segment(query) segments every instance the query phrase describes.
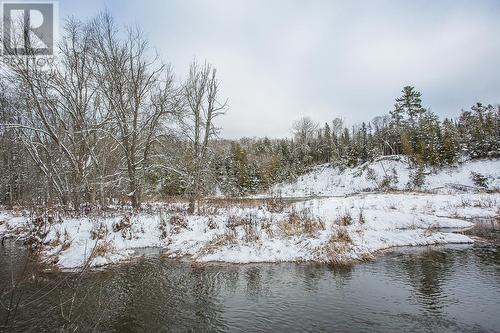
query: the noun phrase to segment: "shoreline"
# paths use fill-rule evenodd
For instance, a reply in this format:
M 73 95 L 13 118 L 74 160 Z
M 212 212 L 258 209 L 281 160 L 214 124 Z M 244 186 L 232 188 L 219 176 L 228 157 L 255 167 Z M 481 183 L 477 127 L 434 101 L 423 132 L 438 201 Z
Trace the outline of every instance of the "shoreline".
M 256 205 L 223 203 L 222 208 L 213 203 L 203 208 L 203 215 L 186 215 L 184 203 L 156 203 L 159 212 L 134 214 L 117 212 L 111 217 L 88 217 L 66 218 L 50 225 L 41 248 L 41 256 L 44 262 L 49 263 L 62 270 L 79 268 L 89 261 L 90 267 L 99 267 L 132 260 L 137 256 L 137 249 L 158 248 L 162 256 L 177 259 L 184 257 L 195 263 L 221 262 L 238 264 L 268 262 L 320 262 L 340 265 L 373 258 L 378 252 L 397 247 L 475 242 L 470 236 L 454 232 L 473 227 L 475 219 L 496 218 L 500 193 L 439 194 L 407 193 L 366 193 L 345 197 L 315 198 L 286 204 L 282 207 L 275 207 L 270 203 Z M 21 240 L 29 237 L 29 218 L 2 211 L 0 215 L 0 234 L 4 237 L 12 237 Z

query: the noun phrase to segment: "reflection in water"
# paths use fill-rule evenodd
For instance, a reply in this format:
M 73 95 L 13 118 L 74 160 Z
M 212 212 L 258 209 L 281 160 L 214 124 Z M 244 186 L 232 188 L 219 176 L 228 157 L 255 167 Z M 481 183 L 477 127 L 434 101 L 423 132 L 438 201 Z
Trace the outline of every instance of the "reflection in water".
M 500 324 L 496 317 L 500 310 L 500 268 L 499 245 L 497 238 L 490 242 L 466 246 L 406 249 L 368 263 L 345 267 L 332 267 L 316 264 L 195 265 L 189 263 L 148 257 L 136 264 L 112 267 L 100 272 L 92 272 L 79 283 L 77 274 L 45 274 L 23 285 L 24 299 L 32 300 L 30 305 L 21 307 L 13 326 L 3 329 L 10 332 L 21 331 L 39 332 L 59 330 L 63 326 L 83 330 L 94 327 L 99 331 L 117 332 L 214 331 L 329 331 L 336 330 L 345 332 L 456 331 L 500 331 Z M 0 249 L 0 290 L 8 289 L 12 269 L 18 269 L 25 253 L 22 247 L 11 243 Z M 74 302 L 71 315 L 69 303 L 73 298 Z M 51 290 L 47 297 L 37 297 Z M 4 319 L 4 309 L 0 313 L 0 320 Z
M 333 266 L 334 267 L 330 267 L 330 269 L 336 282 L 339 287 L 342 286 L 347 285 L 352 278 L 352 273 L 355 266 L 341 266 L 337 267 Z
M 261 273 L 259 268 L 257 267 L 250 267 L 245 271 L 246 285 L 246 294 L 251 297 L 258 297 L 261 293 Z
M 443 285 L 446 279 L 449 275 L 448 272 L 454 261 L 454 257 L 447 254 L 446 252 L 433 249 L 430 249 L 420 255 L 410 256 L 405 256 L 401 258 L 398 269 L 408 275 L 408 282 L 412 285 L 413 289 L 410 301 L 414 299 L 418 302 L 423 305 L 422 310 L 435 315 L 440 314 L 443 307 L 446 306 L 448 296 L 443 290 Z
M 111 308 L 119 311 L 112 311 L 116 316 L 110 320 L 114 323 L 112 330 L 122 332 L 153 331 L 161 331 L 171 326 L 184 331 L 190 329 L 198 331 L 205 331 L 213 327 L 223 329 L 227 326 L 221 318 L 221 308 L 217 302 L 215 292 L 220 288 L 218 279 L 212 279 L 210 269 L 202 268 L 194 268 L 187 264 L 182 264 L 175 262 L 168 262 L 168 265 L 157 259 L 150 259 L 138 265 L 116 268 L 118 270 L 112 277 L 112 287 L 108 289 L 109 296 L 113 301 Z M 121 278 L 113 279 L 114 275 Z

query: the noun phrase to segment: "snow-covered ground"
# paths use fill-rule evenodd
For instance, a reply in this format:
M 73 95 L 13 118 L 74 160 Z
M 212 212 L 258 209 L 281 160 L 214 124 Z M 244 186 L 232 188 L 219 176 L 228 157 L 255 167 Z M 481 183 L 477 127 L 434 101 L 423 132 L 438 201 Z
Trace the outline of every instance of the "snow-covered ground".
M 363 192 L 378 191 L 382 185 L 385 177 L 393 179 L 389 187 L 398 190 L 407 190 L 410 175 L 413 170 L 409 168 L 405 157 L 399 156 L 381 158 L 374 162 L 364 164 L 354 168 L 349 168 L 344 170 L 326 165 L 317 166 L 294 182 L 279 184 L 273 187 L 271 192 L 280 194 L 284 197 L 336 196 Z M 491 190 L 500 190 L 500 160 L 485 160 L 469 161 L 454 167 L 445 168 L 435 172 L 425 170 L 425 182 L 421 189 L 438 193 L 455 193 L 459 191 L 473 191 L 479 189 L 472 180 L 472 172 L 480 174 L 487 178 L 487 188 Z
M 123 261 L 135 256 L 135 249 L 145 247 L 161 247 L 169 257 L 185 257 L 195 261 L 220 261 L 237 263 L 293 261 L 344 262 L 369 258 L 377 251 L 396 246 L 405 246 L 473 242 L 468 236 L 452 232 L 459 228 L 467 228 L 473 225 L 468 219 L 498 217 L 500 193 L 429 194 L 419 193 L 390 193 L 369 194 L 365 193 L 346 197 L 319 198 L 287 204 L 284 208 L 274 202 L 251 203 L 247 202 L 229 204 L 224 202 L 207 205 L 199 215 L 186 215 L 186 204 L 157 204 L 152 212 L 132 215 L 116 212 L 108 217 L 93 218 L 89 217 L 55 219 L 51 222 L 46 234 L 39 232 L 44 240 L 42 255 L 44 260 L 61 268 L 75 268 L 90 260 L 93 267 Z M 20 213 L 4 211 L 0 214 L 0 234 L 21 239 L 30 235 L 30 219 Z

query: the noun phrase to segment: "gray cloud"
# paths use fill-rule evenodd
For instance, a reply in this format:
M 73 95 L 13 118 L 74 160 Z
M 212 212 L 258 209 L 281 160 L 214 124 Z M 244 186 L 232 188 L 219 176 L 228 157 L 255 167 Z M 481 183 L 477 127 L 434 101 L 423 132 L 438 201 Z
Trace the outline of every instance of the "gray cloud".
M 231 109 L 221 122 L 224 137 L 263 136 L 279 137 L 288 135 L 292 121 L 306 114 L 321 122 L 341 117 L 350 123 L 366 120 L 389 111 L 402 86 L 412 84 L 423 93 L 424 104 L 443 117 L 453 115 L 477 101 L 500 103 L 500 19 L 500 2 L 496 1 L 313 1 L 215 0 L 197 1 L 189 0 L 136 2 L 132 1 L 97 1 L 60 2 L 61 15 L 90 16 L 105 8 L 109 9 L 119 23 L 140 25 L 148 33 L 152 43 L 166 61 L 170 61 L 181 78 L 194 56 L 201 60 L 206 58 L 218 68 L 224 95 L 228 97 Z

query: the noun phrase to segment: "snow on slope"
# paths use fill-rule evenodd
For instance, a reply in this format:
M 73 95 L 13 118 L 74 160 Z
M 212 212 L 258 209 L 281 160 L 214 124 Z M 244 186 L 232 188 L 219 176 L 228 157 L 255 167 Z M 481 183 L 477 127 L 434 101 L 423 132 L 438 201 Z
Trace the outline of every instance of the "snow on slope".
M 397 182 L 391 186 L 398 190 L 406 190 L 411 171 L 404 157 L 395 156 L 383 158 L 373 162 L 364 164 L 357 167 L 343 170 L 327 165 L 322 165 L 315 167 L 308 173 L 299 177 L 295 182 L 278 184 L 270 190 L 274 193 L 280 193 L 284 197 L 334 196 L 345 195 L 362 192 L 377 191 L 385 175 L 396 175 Z M 479 173 L 488 178 L 488 189 L 500 189 L 500 160 L 496 160 L 485 160 L 469 161 L 454 167 L 448 167 L 436 172 L 426 171 L 425 183 L 422 189 L 437 192 L 451 193 L 456 191 L 457 185 L 469 187 L 470 190 L 478 189 L 474 184 L 471 177 L 471 172 Z
M 205 215 L 188 215 L 181 209 L 170 209 L 166 204 L 162 213 L 138 214 L 132 216 L 130 229 L 125 232 L 113 230 L 113 226 L 121 217 L 119 212 L 115 217 L 69 218 L 51 225 L 42 254 L 46 260 L 62 268 L 74 268 L 82 265 L 89 256 L 97 241 L 91 238 L 92 231 L 101 224 L 107 231 L 100 244 L 107 244 L 107 250 L 94 258 L 91 264 L 96 267 L 129 259 L 136 255 L 134 248 L 157 247 L 164 249 L 169 257 L 188 257 L 195 261 L 219 261 L 239 263 L 293 261 L 343 262 L 371 257 L 377 251 L 396 246 L 405 246 L 473 242 L 468 236 L 437 228 L 465 228 L 474 225 L 463 218 L 492 218 L 499 213 L 500 193 L 434 194 L 410 193 L 357 194 L 346 198 L 338 197 L 315 199 L 293 203 L 281 212 L 273 212 L 264 204 L 218 207 Z M 27 218 L 7 212 L 0 212 L 0 236 L 23 237 L 28 233 Z M 283 227 L 295 212 L 306 212 L 310 218 L 323 223 L 325 228 L 318 228 L 311 232 L 287 233 Z M 346 227 L 338 223 L 339 217 L 349 214 L 353 219 Z M 346 233 L 350 241 L 339 240 L 340 231 Z M 182 227 L 173 222 L 180 219 L 186 222 Z M 164 230 L 167 237 L 161 237 Z

